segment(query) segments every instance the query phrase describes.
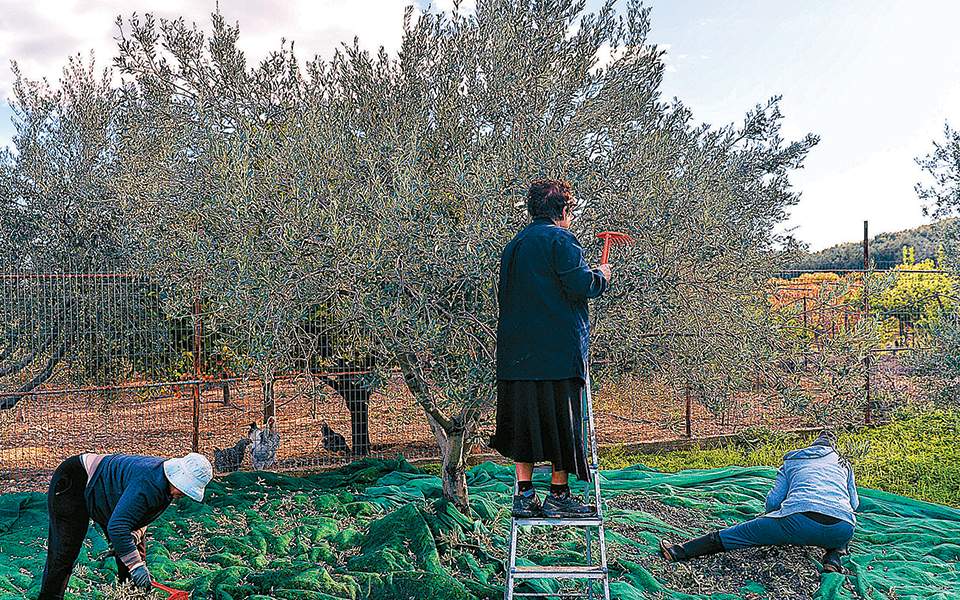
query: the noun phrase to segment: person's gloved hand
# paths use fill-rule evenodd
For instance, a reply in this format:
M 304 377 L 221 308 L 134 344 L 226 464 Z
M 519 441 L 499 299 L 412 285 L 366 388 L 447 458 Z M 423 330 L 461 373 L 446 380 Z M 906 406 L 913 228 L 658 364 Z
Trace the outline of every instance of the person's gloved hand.
M 131 580 L 135 587 L 141 590 L 150 590 L 152 587 L 152 578 L 146 565 L 140 565 L 133 570 L 130 574 Z

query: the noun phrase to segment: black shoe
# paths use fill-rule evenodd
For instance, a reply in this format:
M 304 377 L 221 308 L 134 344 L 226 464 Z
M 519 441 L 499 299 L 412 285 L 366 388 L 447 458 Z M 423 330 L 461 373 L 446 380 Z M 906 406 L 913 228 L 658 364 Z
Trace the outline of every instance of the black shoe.
M 680 553 L 682 552 L 680 547 L 665 540 L 660 540 L 659 547 L 661 556 L 667 560 L 673 562 L 677 562 L 682 560 Z
M 823 561 L 823 572 L 828 573 L 843 573 L 843 568 L 841 562 L 841 555 L 839 550 L 828 550 L 824 556 Z
M 584 504 L 582 500 L 579 496 L 574 496 L 568 493 L 560 496 L 550 493 L 544 500 L 542 506 L 542 512 L 545 517 L 552 518 L 588 518 L 596 516 L 596 506 Z
M 514 495 L 513 500 L 512 516 L 516 518 L 535 518 L 541 516 L 541 503 L 535 492 L 529 495 L 521 494 Z
M 724 551 L 720 538 L 719 533 L 715 531 L 703 536 L 689 540 L 681 544 L 671 544 L 665 540 L 660 541 L 660 551 L 662 556 L 668 560 L 675 562 L 688 560 L 692 558 L 720 553 Z

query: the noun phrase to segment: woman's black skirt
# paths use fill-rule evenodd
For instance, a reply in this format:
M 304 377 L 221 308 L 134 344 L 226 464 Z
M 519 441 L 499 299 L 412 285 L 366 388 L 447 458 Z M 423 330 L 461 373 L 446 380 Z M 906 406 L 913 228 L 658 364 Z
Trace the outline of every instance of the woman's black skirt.
M 552 381 L 498 381 L 496 431 L 490 442 L 490 446 L 506 457 L 518 462 L 532 463 L 551 462 L 555 469 L 567 471 L 583 481 L 590 481 L 590 473 L 583 442 L 581 399 L 583 382 L 578 378 Z

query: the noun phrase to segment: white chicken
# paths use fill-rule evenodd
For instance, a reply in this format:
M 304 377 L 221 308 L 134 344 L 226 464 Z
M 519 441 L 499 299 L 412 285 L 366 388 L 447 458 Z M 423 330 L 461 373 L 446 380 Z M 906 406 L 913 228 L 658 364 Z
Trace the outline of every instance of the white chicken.
M 280 444 L 280 436 L 277 430 L 275 417 L 270 416 L 267 420 L 263 429 L 259 428 L 256 422 L 251 423 L 249 434 L 252 465 L 255 470 L 262 470 L 273 466 L 276 462 L 276 453 Z

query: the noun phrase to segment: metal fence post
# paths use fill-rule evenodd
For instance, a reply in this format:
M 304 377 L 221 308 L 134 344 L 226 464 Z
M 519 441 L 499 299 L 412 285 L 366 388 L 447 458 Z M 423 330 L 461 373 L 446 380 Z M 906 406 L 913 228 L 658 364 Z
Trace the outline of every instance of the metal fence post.
M 808 367 L 808 356 L 810 349 L 809 344 L 806 340 L 805 335 L 809 332 L 808 311 L 808 299 L 806 295 L 806 290 L 803 290 L 804 296 L 802 297 L 803 337 L 803 344 L 804 348 L 803 353 L 803 368 L 805 371 Z
M 193 319 L 194 332 L 193 372 L 194 382 L 192 391 L 193 401 L 193 417 L 192 452 L 199 452 L 200 410 L 201 386 L 200 382 L 202 373 L 201 353 L 202 347 L 202 330 L 201 303 L 198 297 L 194 302 Z
M 863 286 L 863 298 L 864 322 L 870 318 L 869 284 L 870 268 L 869 237 L 868 221 L 865 219 L 863 233 L 863 259 L 864 263 Z M 864 358 L 865 376 L 865 398 L 866 402 L 865 407 L 864 418 L 865 424 L 869 425 L 872 420 L 871 375 L 871 357 L 869 349 Z
M 265 422 L 272 417 L 276 418 L 276 410 L 273 370 L 265 370 L 263 376 L 262 393 L 263 391 L 263 418 Z
M 685 391 L 685 432 L 687 438 L 692 438 L 692 402 L 690 385 L 687 383 Z

